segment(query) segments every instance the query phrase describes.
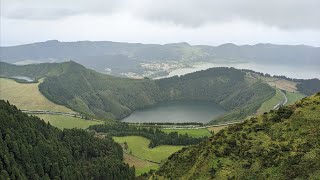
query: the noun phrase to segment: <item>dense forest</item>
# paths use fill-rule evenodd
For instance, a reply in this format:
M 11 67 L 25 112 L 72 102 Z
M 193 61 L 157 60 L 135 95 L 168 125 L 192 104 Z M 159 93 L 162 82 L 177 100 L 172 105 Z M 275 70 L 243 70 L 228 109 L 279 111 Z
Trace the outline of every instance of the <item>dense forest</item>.
M 156 173 L 152 175 L 153 179 L 159 179 L 163 178 L 168 179 L 240 179 L 318 179 L 320 175 L 320 92 L 313 96 L 305 98 L 293 105 L 286 107 L 282 107 L 278 110 L 273 110 L 268 113 L 247 120 L 240 124 L 233 125 L 221 131 L 202 143 L 193 146 L 187 147 L 169 157 Z
M 198 138 L 192 137 L 187 134 L 181 135 L 176 132 L 172 132 L 168 134 L 164 132 L 157 128 L 143 128 L 136 126 L 131 126 L 126 123 L 111 123 L 113 124 L 95 125 L 91 126 L 87 129 L 100 133 L 105 133 L 111 136 L 142 136 L 146 138 L 151 140 L 149 147 L 151 148 L 155 147 L 159 145 L 185 145 L 183 146 L 197 144 L 202 141 L 208 138 L 209 137 L 204 137 Z
M 122 148 L 109 137 L 102 139 L 98 139 L 84 130 L 74 129 L 62 131 L 48 124 L 36 117 L 23 113 L 14 106 L 2 100 L 0 100 L 0 179 L 120 179 L 134 179 L 134 170 L 122 162 L 123 156 Z

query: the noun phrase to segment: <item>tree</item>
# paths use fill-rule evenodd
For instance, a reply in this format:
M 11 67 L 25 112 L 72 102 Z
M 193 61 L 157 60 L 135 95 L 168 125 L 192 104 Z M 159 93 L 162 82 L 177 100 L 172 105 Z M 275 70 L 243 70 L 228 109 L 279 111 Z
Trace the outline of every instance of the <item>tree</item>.
M 128 149 L 128 145 L 127 142 L 124 142 L 124 148 L 127 152 Z

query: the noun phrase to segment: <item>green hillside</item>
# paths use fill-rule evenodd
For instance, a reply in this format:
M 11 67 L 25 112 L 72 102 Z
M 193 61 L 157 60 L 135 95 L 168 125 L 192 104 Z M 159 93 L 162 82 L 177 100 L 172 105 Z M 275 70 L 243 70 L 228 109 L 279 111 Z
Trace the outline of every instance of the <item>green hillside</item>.
M 0 68 L 1 72 L 0 75 L 3 77 L 22 76 L 26 76 L 36 80 L 42 78 L 52 76 L 56 76 L 69 72 L 75 71 L 79 71 L 83 67 L 71 61 L 63 63 L 49 63 L 33 64 L 21 66 L 14 65 L 3 62 L 0 61 Z
M 74 71 L 57 76 L 48 77 L 39 87 L 41 92 L 49 99 L 58 104 L 62 104 L 76 111 L 95 116 L 114 118 L 119 119 L 127 116 L 134 110 L 165 101 L 178 100 L 199 100 L 212 101 L 218 103 L 224 108 L 229 111 L 234 110 L 231 116 L 228 120 L 232 121 L 239 117 L 242 118 L 255 112 L 262 102 L 273 96 L 274 90 L 266 84 L 258 80 L 250 81 L 245 78 L 245 74 L 238 70 L 231 68 L 215 68 L 179 77 L 175 77 L 158 80 L 148 80 L 150 79 L 136 80 L 123 78 L 119 78 L 102 74 L 84 68 L 80 71 Z
M 123 157 L 123 152 L 121 146 L 116 143 L 109 137 L 102 139 L 98 139 L 84 130 L 74 129 L 62 131 L 46 123 L 37 117 L 33 116 L 29 116 L 7 102 L 0 100 L 0 179 L 93 179 L 134 179 L 134 169 L 130 168 L 127 164 L 122 163 Z
M 211 101 L 219 104 L 228 112 L 210 123 L 216 123 L 238 121 L 246 117 L 255 113 L 262 103 L 274 96 L 275 90 L 263 81 L 256 78 L 248 77 L 245 71 L 239 70 L 232 68 L 214 68 L 189 74 L 182 76 L 156 80 L 144 79 L 135 79 L 121 78 L 99 73 L 88 69 L 77 63 L 70 61 L 69 62 L 59 63 L 18 66 L 2 63 L 5 70 L 0 75 L 7 77 L 16 75 L 36 78 L 45 78 L 43 82 L 39 86 L 39 91 L 51 101 L 57 104 L 63 105 L 73 110 L 89 116 L 94 116 L 102 118 L 119 119 L 126 117 L 133 111 L 137 109 L 146 107 L 164 101 L 190 100 L 205 101 Z
M 169 157 L 168 159 L 155 174 L 158 179 L 319 179 L 320 173 L 320 92 L 313 96 L 305 98 L 291 106 L 281 108 L 250 119 L 240 124 L 233 125 L 221 131 L 209 139 L 197 145 L 185 148 Z

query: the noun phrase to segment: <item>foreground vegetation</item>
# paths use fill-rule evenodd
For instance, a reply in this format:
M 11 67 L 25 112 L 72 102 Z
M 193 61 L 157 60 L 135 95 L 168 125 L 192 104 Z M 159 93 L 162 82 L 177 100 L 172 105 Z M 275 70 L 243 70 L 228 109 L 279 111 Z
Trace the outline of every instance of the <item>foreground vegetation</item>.
M 93 179 L 133 179 L 135 174 L 134 169 L 130 168 L 122 162 L 123 158 L 123 152 L 121 146 L 116 143 L 109 137 L 102 139 L 97 138 L 83 130 L 75 129 L 62 131 L 45 123 L 37 117 L 27 115 L 18 110 L 17 108 L 2 100 L 0 100 L 0 179 Z
M 286 107 L 282 107 L 278 110 L 269 112 L 239 124 L 232 125 L 227 128 L 222 130 L 208 140 L 197 145 L 185 148 L 169 157 L 168 159 L 153 176 L 153 178 L 178 179 L 210 179 L 214 178 L 219 179 L 319 179 L 320 173 L 320 92 L 315 95 L 305 98 L 293 105 Z

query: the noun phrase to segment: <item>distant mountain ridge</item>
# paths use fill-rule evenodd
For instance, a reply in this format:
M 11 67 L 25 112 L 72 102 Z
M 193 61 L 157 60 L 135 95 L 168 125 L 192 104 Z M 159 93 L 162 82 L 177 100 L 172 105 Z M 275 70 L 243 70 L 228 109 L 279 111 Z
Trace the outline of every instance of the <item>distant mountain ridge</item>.
M 190 45 L 187 43 L 177 43 L 160 45 L 154 44 L 129 43 L 105 41 L 89 41 L 67 42 L 62 42 L 55 40 L 7 47 L 0 47 L 1 55 L 1 61 L 11 63 L 16 63 L 22 61 L 30 60 L 42 62 L 52 62 L 50 61 L 60 62 L 68 60 L 72 60 L 93 69 L 100 71 L 105 67 L 115 67 L 118 71 L 123 72 L 130 67 L 134 71 L 139 71 L 139 63 L 144 62 L 187 61 L 197 62 L 202 61 L 212 62 L 221 60 L 226 61 L 246 61 L 269 64 L 311 65 L 320 67 L 320 48 L 302 45 L 281 45 L 267 44 L 245 45 L 240 46 L 229 43 L 218 46 L 198 45 Z M 115 65 L 111 62 L 119 62 L 121 65 Z

